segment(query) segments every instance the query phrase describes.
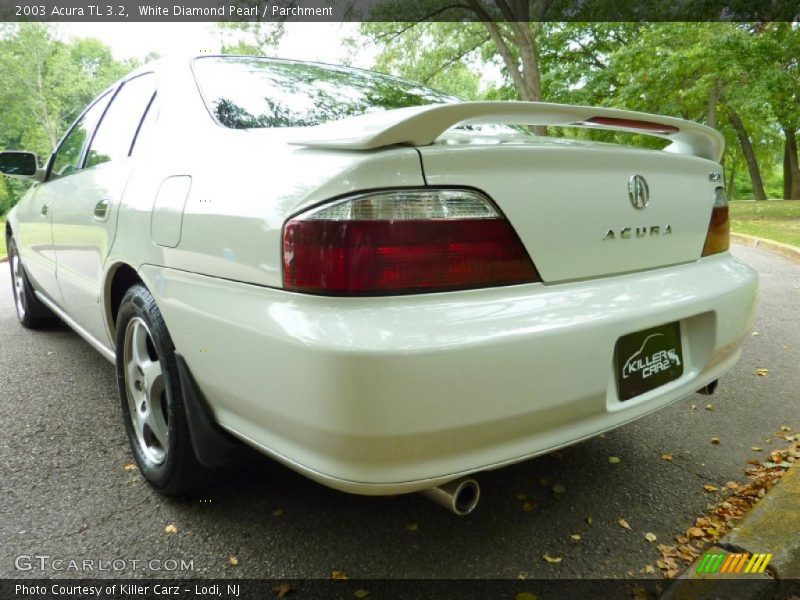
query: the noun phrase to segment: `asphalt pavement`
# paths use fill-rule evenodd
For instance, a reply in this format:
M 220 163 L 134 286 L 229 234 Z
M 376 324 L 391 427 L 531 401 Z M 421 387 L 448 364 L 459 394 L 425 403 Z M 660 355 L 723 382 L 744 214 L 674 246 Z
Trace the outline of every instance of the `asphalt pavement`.
M 218 485 L 189 500 L 168 500 L 154 493 L 130 465 L 132 459 L 122 425 L 112 366 L 65 326 L 46 331 L 26 331 L 15 320 L 6 263 L 0 268 L 0 577 L 177 577 L 329 578 L 334 570 L 360 578 L 654 577 L 643 570 L 660 556 L 655 546 L 682 532 L 719 497 L 702 486 L 744 479 L 748 459 L 764 457 L 784 441 L 774 435 L 783 424 L 800 430 L 800 264 L 755 248 L 736 246 L 733 253 L 761 273 L 759 315 L 736 368 L 721 380 L 717 393 L 711 397 L 692 395 L 655 414 L 564 451 L 477 476 L 482 486 L 482 501 L 474 515 L 459 519 L 421 496 L 360 497 L 330 490 L 264 458 L 230 471 Z M 69 570 L 69 560 L 100 566 L 115 559 L 118 569 L 92 572 Z M 53 559 L 64 560 L 59 571 L 52 569 Z M 647 532 L 657 535 L 655 544 L 644 539 Z M 619 518 L 630 523 L 630 531 L 619 526 Z M 545 555 L 563 560 L 547 562 Z M 177 533 L 164 531 L 173 524 Z

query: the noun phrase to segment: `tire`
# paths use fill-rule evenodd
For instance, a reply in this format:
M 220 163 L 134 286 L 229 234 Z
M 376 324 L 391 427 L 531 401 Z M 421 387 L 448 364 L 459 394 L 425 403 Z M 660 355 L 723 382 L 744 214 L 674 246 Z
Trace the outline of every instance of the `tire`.
M 25 327 L 31 329 L 38 329 L 52 326 L 57 318 L 36 296 L 32 285 L 24 269 L 15 243 L 12 237 L 8 236 L 6 240 L 7 251 L 11 273 L 12 289 L 17 316 L 20 323 Z
M 196 490 L 208 481 L 211 471 L 200 464 L 193 450 L 175 356 L 175 348 L 160 312 L 150 292 L 142 285 L 136 284 L 127 291 L 121 302 L 117 317 L 116 342 L 116 362 L 117 380 L 124 424 L 135 460 L 142 475 L 159 492 L 168 496 L 181 496 Z

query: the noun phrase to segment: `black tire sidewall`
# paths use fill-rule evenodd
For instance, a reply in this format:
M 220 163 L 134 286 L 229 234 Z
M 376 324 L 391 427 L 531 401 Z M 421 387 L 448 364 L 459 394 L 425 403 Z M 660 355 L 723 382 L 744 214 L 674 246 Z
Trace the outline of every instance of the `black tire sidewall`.
M 174 485 L 176 477 L 176 469 L 181 461 L 180 452 L 186 449 L 179 447 L 183 433 L 178 429 L 186 422 L 183 410 L 182 393 L 176 367 L 173 344 L 160 313 L 150 292 L 143 285 L 136 285 L 129 289 L 123 298 L 118 313 L 116 323 L 116 368 L 118 389 L 126 432 L 138 466 L 143 476 L 157 489 L 168 492 Z M 142 452 L 134 430 L 128 402 L 128 393 L 125 380 L 124 357 L 125 334 L 129 323 L 134 317 L 139 317 L 144 321 L 150 331 L 153 344 L 162 368 L 166 398 L 168 435 L 168 440 L 165 459 L 161 464 L 154 463 Z

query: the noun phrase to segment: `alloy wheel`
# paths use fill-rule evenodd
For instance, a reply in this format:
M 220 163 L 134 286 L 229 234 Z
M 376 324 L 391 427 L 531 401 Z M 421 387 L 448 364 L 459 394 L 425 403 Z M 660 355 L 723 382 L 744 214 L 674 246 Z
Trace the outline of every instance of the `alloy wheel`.
M 145 322 L 139 317 L 134 317 L 128 323 L 125 334 L 123 363 L 128 405 L 133 429 L 141 451 L 147 459 L 156 464 L 164 463 L 167 454 L 169 433 L 166 391 L 162 366 L 155 349 L 151 333 Z

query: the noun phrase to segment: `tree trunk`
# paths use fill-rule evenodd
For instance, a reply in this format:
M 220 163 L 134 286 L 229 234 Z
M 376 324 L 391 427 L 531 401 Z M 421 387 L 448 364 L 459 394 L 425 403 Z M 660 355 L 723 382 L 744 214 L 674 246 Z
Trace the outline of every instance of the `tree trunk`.
M 468 0 L 468 4 L 489 33 L 507 69 L 519 98 L 526 101 L 542 101 L 541 80 L 541 70 L 539 58 L 538 38 L 542 30 L 542 22 L 530 23 L 530 12 L 527 0 L 508 3 L 504 0 L 494 0 L 507 23 L 502 24 L 494 21 L 477 0 Z M 547 135 L 547 127 L 537 125 L 532 128 L 537 135 Z M 514 55 L 512 48 L 516 48 L 519 54 L 519 61 Z
M 736 195 L 735 177 L 740 157 L 740 150 L 738 149 L 733 154 L 730 163 L 730 167 L 728 170 L 728 182 L 726 186 L 727 194 L 730 199 L 734 199 Z
M 721 90 L 719 84 L 715 83 L 709 92 L 709 96 L 707 106 L 707 125 L 715 129 L 717 126 L 717 105 L 721 96 Z
M 735 130 L 741 145 L 743 153 L 752 184 L 755 200 L 766 200 L 764 189 L 759 166 L 749 138 L 748 133 L 738 114 L 732 107 L 728 106 L 728 114 L 731 124 Z
M 800 168 L 798 165 L 798 151 L 796 133 L 792 128 L 784 128 L 785 141 L 783 170 L 784 180 L 784 199 L 800 199 Z

